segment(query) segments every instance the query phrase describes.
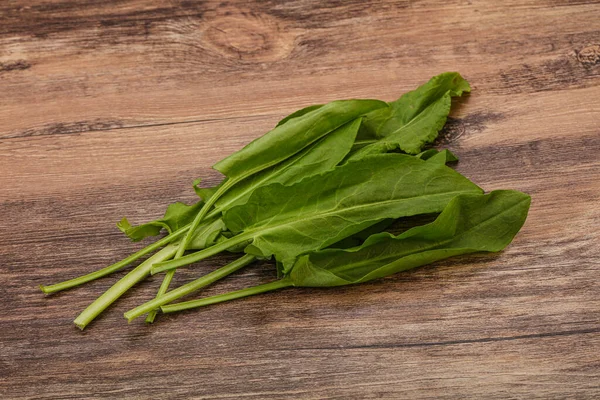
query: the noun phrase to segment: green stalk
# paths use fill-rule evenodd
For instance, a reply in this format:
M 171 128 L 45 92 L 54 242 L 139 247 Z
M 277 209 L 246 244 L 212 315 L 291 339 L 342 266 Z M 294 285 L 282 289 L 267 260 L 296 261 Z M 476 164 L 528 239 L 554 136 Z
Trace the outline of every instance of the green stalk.
M 166 274 L 157 293 L 156 298 L 160 297 L 166 293 L 174 276 L 176 270 L 169 270 Z M 146 323 L 153 323 L 157 315 L 158 309 L 156 309 L 149 312 L 145 320 Z M 210 213 L 205 219 L 211 220 L 216 215 L 220 213 L 219 209 L 214 209 L 212 213 Z M 176 252 L 175 259 L 179 258 Z
M 118 262 L 109 266 L 88 274 L 75 278 L 55 284 L 46 286 L 40 284 L 40 288 L 44 293 L 49 294 L 68 289 L 85 283 L 105 276 L 117 271 L 147 254 L 167 244 L 181 236 L 189 229 L 190 223 L 158 241 L 146 247 Z
M 224 190 L 219 190 L 212 196 L 215 200 L 210 200 L 203 207 L 199 214 L 195 218 L 192 224 L 195 228 L 188 232 L 193 235 L 193 232 L 203 219 L 211 219 L 221 213 L 221 208 L 214 208 L 212 211 L 208 212 L 209 209 L 220 196 L 226 191 Z M 169 270 L 166 274 L 160 287 L 157 293 L 157 297 L 159 297 L 167 292 L 170 284 L 175 273 L 175 270 Z M 179 249 L 174 258 L 175 260 L 181 258 L 189 243 L 187 236 L 184 240 L 184 245 Z M 145 322 L 148 323 L 153 323 L 156 317 L 158 309 L 149 312 Z M 229 202 L 230 204 L 242 196 L 241 194 Z M 230 186 L 236 183 L 234 181 Z
M 209 212 L 209 210 L 220 197 L 224 193 L 232 186 L 236 184 L 238 180 L 234 181 L 230 181 L 217 190 L 213 196 L 208 200 L 197 215 L 192 223 L 192 227 L 183 241 L 184 245 L 179 248 L 174 258 L 174 261 L 182 257 L 184 251 L 186 250 L 190 240 L 188 237 L 192 237 L 195 230 L 203 219 L 211 219 L 221 213 L 221 208 L 216 207 Z M 159 297 L 165 293 L 166 293 L 174 275 L 174 270 L 169 270 L 166 274 L 162 283 L 157 293 L 157 297 Z M 145 321 L 148 323 L 154 322 L 158 310 L 154 310 L 149 312 Z M 225 207 L 234 202 L 245 194 L 243 193 L 229 201 L 229 202 Z
M 250 233 L 242 233 L 210 247 L 193 253 L 180 258 L 165 262 L 158 263 L 152 267 L 151 272 L 152 275 L 161 272 L 185 266 L 217 254 L 245 241 L 252 237 Z
M 178 299 L 213 283 L 229 275 L 254 261 L 255 257 L 251 255 L 245 255 L 231 263 L 216 270 L 204 276 L 160 296 L 129 311 L 124 314 L 125 318 L 130 322 L 136 318 L 148 312 L 156 312 L 159 307 Z M 176 271 L 172 270 L 167 273 Z
M 82 312 L 73 322 L 82 330 L 103 311 L 115 301 L 124 293 L 133 286 L 144 278 L 149 275 L 151 267 L 155 263 L 169 259 L 176 253 L 177 247 L 175 243 L 162 249 L 151 257 L 146 260 L 127 274 L 99 297 Z
M 173 269 L 166 272 L 165 276 L 157 293 L 155 300 L 161 298 L 167 291 L 177 269 Z M 147 316 L 145 320 L 146 323 L 153 323 L 157 315 L 158 309 L 154 309 L 149 311 Z
M 175 259 L 180 258 L 192 239 L 195 231 L 199 224 L 204 218 L 221 195 L 238 182 L 239 180 L 229 179 L 206 201 L 204 205 L 191 224 L 191 226 L 186 235 L 182 241 L 182 244 L 175 255 Z
M 161 306 L 161 311 L 164 313 L 168 313 L 190 309 L 228 301 L 284 288 L 294 285 L 291 280 L 285 278 L 273 282 L 236 291 L 224 294 L 204 298 L 196 300 Z

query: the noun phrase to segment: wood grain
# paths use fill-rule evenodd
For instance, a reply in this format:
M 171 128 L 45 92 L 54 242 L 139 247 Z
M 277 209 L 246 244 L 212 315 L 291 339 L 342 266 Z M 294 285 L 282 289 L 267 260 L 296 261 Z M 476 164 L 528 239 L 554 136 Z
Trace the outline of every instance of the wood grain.
M 229 1 L 9 1 L 0 2 L 0 207 L 4 223 L 0 225 L 0 397 L 9 399 L 124 398 L 422 399 L 495 398 L 592 399 L 600 396 L 600 92 L 600 1 L 529 0 L 525 1 Z M 456 168 L 486 189 L 515 188 L 533 195 L 530 218 L 511 246 L 501 254 L 461 257 L 364 285 L 326 290 L 292 289 L 190 312 L 161 316 L 155 325 L 127 324 L 121 313 L 153 296 L 162 278 L 152 277 L 131 291 L 82 333 L 72 325 L 73 317 L 125 272 L 46 298 L 36 286 L 82 274 L 122 258 L 144 244 L 131 244 L 112 224 L 125 215 L 137 223 L 159 216 L 170 201 L 192 201 L 191 180 L 201 176 L 210 185 L 221 179 L 210 165 L 271 128 L 282 116 L 301 107 L 340 98 L 367 97 L 391 100 L 445 70 L 459 70 L 473 85 L 473 94 L 455 103 L 453 114 L 436 145 L 449 148 L 462 159 Z M 234 275 L 199 295 L 215 294 L 275 279 L 272 265 L 263 263 Z M 231 260 L 225 255 L 177 273 L 175 285 L 182 284 Z

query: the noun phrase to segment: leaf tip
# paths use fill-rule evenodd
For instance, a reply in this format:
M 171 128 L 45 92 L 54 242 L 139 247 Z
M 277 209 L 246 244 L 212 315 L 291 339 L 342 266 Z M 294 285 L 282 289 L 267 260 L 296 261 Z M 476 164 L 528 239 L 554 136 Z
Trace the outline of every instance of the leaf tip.
M 126 217 L 123 217 L 116 225 L 121 232 L 125 233 L 131 228 L 131 224 L 129 222 Z

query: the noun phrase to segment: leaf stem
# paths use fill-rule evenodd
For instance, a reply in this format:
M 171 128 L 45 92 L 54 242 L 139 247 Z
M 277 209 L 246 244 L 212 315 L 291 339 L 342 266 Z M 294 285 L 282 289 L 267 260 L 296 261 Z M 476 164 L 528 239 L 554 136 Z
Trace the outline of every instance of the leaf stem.
M 242 233 L 210 247 L 190 254 L 180 258 L 165 262 L 158 263 L 152 267 L 151 272 L 152 275 L 161 272 L 185 266 L 217 254 L 245 241 L 252 237 L 250 234 Z
M 65 281 L 56 284 L 45 286 L 40 284 L 40 288 L 44 293 L 49 294 L 68 289 L 105 276 L 117 271 L 121 269 L 145 255 L 167 244 L 183 235 L 189 228 L 190 224 L 185 226 L 154 243 L 151 244 L 133 254 L 118 262 L 109 266 L 88 274 Z
M 229 275 L 254 261 L 256 258 L 251 255 L 245 255 L 231 263 L 216 270 L 206 275 L 169 292 L 156 297 L 156 298 L 141 305 L 129 311 L 124 314 L 125 318 L 130 322 L 136 318 L 148 312 L 156 312 L 158 308 L 208 285 Z M 176 271 L 172 270 L 167 273 Z
M 236 291 L 219 295 L 204 298 L 196 300 L 161 306 L 161 311 L 164 313 L 168 313 L 190 309 L 228 301 L 254 295 L 285 288 L 293 285 L 292 281 L 286 278 L 272 282 Z
M 158 299 L 162 297 L 167 291 L 174 276 L 176 269 L 167 271 L 155 298 Z M 145 320 L 146 323 L 153 323 L 156 317 L 158 310 L 154 309 L 149 311 L 147 316 Z
M 199 224 L 204 218 L 221 195 L 238 182 L 238 180 L 234 179 L 227 179 L 224 183 L 205 203 L 201 210 L 196 216 L 193 221 L 186 235 L 182 241 L 182 244 L 178 250 L 174 258 L 179 259 L 180 258 L 192 239 L 195 231 Z
M 148 275 L 153 264 L 162 261 L 169 259 L 175 254 L 178 246 L 175 243 L 162 249 L 135 268 L 117 282 L 87 307 L 73 322 L 82 330 L 95 318 L 129 289 Z
M 165 275 L 157 293 L 156 297 L 159 297 L 166 293 L 174 276 L 176 269 L 172 270 L 169 270 Z M 156 309 L 149 312 L 145 320 L 146 323 L 153 323 L 157 315 L 158 309 Z M 213 209 L 213 212 L 208 215 L 205 219 L 211 220 L 217 214 L 221 212 L 217 209 Z M 181 258 L 176 255 L 180 253 L 176 253 L 174 259 Z

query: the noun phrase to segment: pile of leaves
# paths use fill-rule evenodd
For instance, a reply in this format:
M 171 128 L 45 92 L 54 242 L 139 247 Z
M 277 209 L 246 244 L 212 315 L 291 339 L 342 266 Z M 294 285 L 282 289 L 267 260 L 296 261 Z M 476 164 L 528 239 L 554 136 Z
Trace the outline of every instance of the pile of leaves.
M 469 84 L 457 73 L 443 73 L 391 103 L 375 100 L 344 100 L 303 108 L 280 121 L 274 129 L 212 166 L 226 177 L 217 187 L 200 188 L 198 180 L 193 186 L 200 200 L 192 205 L 177 203 L 169 205 L 163 218 L 136 226 L 124 218 L 117 226 L 134 242 L 167 231 L 166 236 L 117 263 L 84 276 L 41 288 L 47 294 L 71 288 L 117 271 L 146 255 L 155 252 L 117 282 L 83 311 L 73 322 L 82 329 L 130 288 L 151 274 L 164 273 L 164 278 L 155 298 L 125 313 L 129 321 L 147 313 L 146 322 L 153 322 L 158 310 L 167 313 L 221 302 L 291 286 L 324 287 L 361 283 L 458 255 L 476 252 L 498 252 L 508 245 L 524 223 L 531 197 L 518 191 L 500 190 L 485 194 L 482 189 L 445 164 L 458 160 L 449 150 L 426 149 L 436 138 L 443 127 L 451 108 L 451 99 L 470 91 Z M 177 303 L 173 302 L 250 264 L 257 259 L 272 259 L 279 279 L 270 283 L 220 295 Z M 178 288 L 168 290 L 176 270 L 225 251 L 239 253 L 237 260 Z M 387 232 L 395 221 L 422 214 L 437 216 L 433 222 L 413 227 L 395 235 Z

